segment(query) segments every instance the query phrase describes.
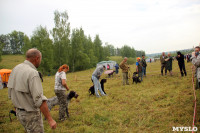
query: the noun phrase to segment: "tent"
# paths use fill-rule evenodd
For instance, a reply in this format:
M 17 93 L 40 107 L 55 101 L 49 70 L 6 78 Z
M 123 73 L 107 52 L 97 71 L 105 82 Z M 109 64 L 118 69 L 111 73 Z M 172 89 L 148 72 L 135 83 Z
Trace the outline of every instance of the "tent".
M 12 71 L 13 70 L 7 69 L 0 69 L 0 73 L 2 82 L 4 85 L 4 86 L 7 85 L 10 74 Z
M 106 68 L 107 71 L 107 65 L 109 65 L 111 70 L 112 69 L 113 69 L 116 64 L 116 62 L 114 61 L 102 61 L 98 63 L 97 62 L 97 67 L 101 65 L 104 65 Z

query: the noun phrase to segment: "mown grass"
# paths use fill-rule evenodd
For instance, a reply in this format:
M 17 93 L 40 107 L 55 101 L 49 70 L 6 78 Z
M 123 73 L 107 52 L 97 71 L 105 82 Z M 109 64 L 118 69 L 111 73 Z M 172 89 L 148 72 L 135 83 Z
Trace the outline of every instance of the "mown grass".
M 0 69 L 12 69 L 17 65 L 24 61 L 25 57 L 26 56 L 18 55 L 3 55 L 2 57 L 2 61 L 0 63 Z
M 161 133 L 172 132 L 172 127 L 183 126 L 189 127 L 192 126 L 193 114 L 193 95 L 192 82 L 191 63 L 186 63 L 186 68 L 189 76 L 181 77 L 176 60 L 173 63 L 173 68 L 174 76 L 160 76 L 160 62 L 148 63 L 147 72 L 147 76 L 141 84 L 133 84 L 130 78 L 129 82 L 131 83 L 129 86 L 122 86 L 122 80 L 121 69 L 120 73 L 112 78 L 108 78 L 105 86 L 105 90 L 108 95 L 104 97 L 98 98 L 94 96 L 89 96 L 88 89 L 92 84 L 91 79 L 91 75 L 95 68 L 84 71 L 67 74 L 67 83 L 70 89 L 76 91 L 79 95 L 78 99 L 72 99 L 69 108 L 70 118 L 63 122 L 58 120 L 58 106 L 54 107 L 51 112 L 52 116 L 57 122 L 57 128 L 55 131 L 51 130 L 46 121 L 44 121 L 45 132 L 49 133 L 53 132 L 68 133 L 81 132 L 92 133 L 109 132 L 107 133 L 130 132 L 153 133 L 157 132 Z M 11 101 L 7 97 L 7 89 L 2 89 L 0 95 L 0 132 L 19 133 L 24 132 L 23 128 L 16 118 L 17 117 L 12 116 L 14 122 L 10 122 L 8 115 L 9 110 L 13 108 Z M 54 76 L 44 77 L 43 87 L 44 89 L 44 95 L 49 98 L 54 96 Z M 135 71 L 135 65 L 130 65 L 132 73 Z M 200 90 L 196 90 L 198 100 L 199 98 Z M 198 120 L 196 126 L 200 129 Z M 107 75 L 103 75 L 102 78 L 107 78 Z M 199 103 L 196 108 L 199 109 L 200 105 Z

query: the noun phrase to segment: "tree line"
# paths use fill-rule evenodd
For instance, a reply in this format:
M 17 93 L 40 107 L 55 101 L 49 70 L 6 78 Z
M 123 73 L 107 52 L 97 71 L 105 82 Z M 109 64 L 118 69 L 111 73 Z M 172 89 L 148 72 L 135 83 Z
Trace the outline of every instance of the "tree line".
M 64 64 L 68 64 L 70 67 L 70 71 L 76 71 L 85 70 L 96 66 L 96 62 L 97 63 L 104 60 L 108 60 L 108 56 L 114 56 L 131 57 L 135 58 L 137 56 L 145 55 L 145 51 L 137 51 L 132 47 L 125 45 L 121 48 L 116 48 L 111 44 L 106 43 L 104 47 L 99 36 L 100 35 L 96 35 L 93 40 L 89 35 L 85 35 L 83 28 L 76 28 L 71 30 L 70 25 L 69 18 L 67 12 L 63 12 L 55 11 L 54 14 L 54 23 L 55 25 L 52 30 L 48 31 L 46 27 L 38 26 L 33 32 L 32 36 L 29 38 L 27 35 L 20 31 L 14 31 L 9 34 L 5 35 L 0 35 L 0 62 L 1 60 L 1 55 L 10 54 L 24 54 L 29 49 L 34 47 L 41 51 L 42 55 L 42 61 L 39 70 L 45 75 L 53 73 L 58 69 L 60 65 Z

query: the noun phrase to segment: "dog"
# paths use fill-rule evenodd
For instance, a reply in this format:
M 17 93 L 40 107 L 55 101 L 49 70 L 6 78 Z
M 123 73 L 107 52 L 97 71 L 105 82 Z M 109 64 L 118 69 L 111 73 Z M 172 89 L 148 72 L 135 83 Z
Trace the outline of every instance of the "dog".
M 108 74 L 109 79 L 112 75 L 112 78 L 115 71 L 114 71 Z
M 76 98 L 77 99 L 79 95 L 74 91 L 70 91 L 67 95 L 66 101 L 67 105 L 66 112 L 68 118 L 69 118 L 68 105 L 70 102 L 72 98 Z M 47 105 L 50 112 L 51 110 L 55 105 L 59 105 L 58 99 L 57 96 L 53 96 L 55 97 L 49 98 L 47 101 Z
M 107 81 L 107 79 L 102 79 L 100 82 L 102 90 L 106 95 L 106 93 L 104 89 L 104 83 L 108 82 Z M 94 95 L 95 93 L 94 85 L 90 87 L 89 91 L 90 95 Z M 93 81 L 92 80 L 92 82 L 93 82 Z
M 12 114 L 16 116 L 16 111 L 14 110 L 10 110 L 9 114 L 10 122 L 12 122 L 11 115 Z
M 133 84 L 135 81 L 136 85 L 137 83 L 141 83 L 141 81 L 138 76 L 135 76 L 139 73 L 135 72 L 133 74 L 132 80 L 133 78 Z

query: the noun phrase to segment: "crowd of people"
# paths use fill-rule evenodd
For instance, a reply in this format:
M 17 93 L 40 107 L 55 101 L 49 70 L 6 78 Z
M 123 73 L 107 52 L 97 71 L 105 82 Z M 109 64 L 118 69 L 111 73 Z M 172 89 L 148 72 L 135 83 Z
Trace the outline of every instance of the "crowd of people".
M 18 65 L 13 69 L 9 79 L 8 86 L 8 96 L 12 101 L 13 104 L 16 109 L 16 112 L 18 119 L 28 133 L 31 132 L 44 132 L 43 121 L 41 114 L 42 111 L 49 124 L 52 129 L 55 129 L 57 125 L 55 120 L 52 118 L 47 106 L 47 98 L 43 95 L 43 91 L 41 77 L 40 73 L 37 70 L 40 64 L 42 59 L 42 55 L 40 51 L 34 48 L 31 48 L 26 53 L 26 60 L 22 63 Z M 55 85 L 54 90 L 55 94 L 58 98 L 59 104 L 59 120 L 63 121 L 66 119 L 65 115 L 65 111 L 67 107 L 65 100 L 66 98 L 66 90 L 69 90 L 66 80 L 66 74 L 69 70 L 69 66 L 65 64 L 60 67 L 55 75 Z M 175 58 L 178 62 L 180 70 L 181 76 L 188 76 L 185 67 L 184 56 L 181 52 L 177 52 L 177 55 L 174 59 L 169 52 L 166 57 L 164 51 L 160 57 L 161 67 L 161 74 L 163 77 L 163 70 L 166 76 L 168 70 L 172 77 L 172 63 Z M 100 91 L 102 97 L 106 95 L 102 90 L 99 80 L 101 76 L 106 68 L 106 66 L 98 66 L 92 74 L 91 78 L 93 82 L 95 91 L 96 97 L 100 97 L 98 91 Z M 126 56 L 121 63 L 115 65 L 115 71 L 118 75 L 118 69 L 121 68 L 122 72 L 123 85 L 129 85 L 128 76 L 129 71 L 130 73 L 130 68 L 127 62 L 128 58 Z M 193 52 L 190 58 L 192 62 L 196 69 L 197 81 L 198 88 L 199 88 L 200 78 L 200 57 L 199 50 L 200 52 L 200 47 L 195 47 L 195 52 Z M 146 71 L 147 65 L 146 60 L 143 54 L 141 59 L 139 56 L 136 63 L 136 72 L 140 80 L 143 81 L 143 76 L 146 77 Z M 110 66 L 107 66 L 107 69 L 110 68 Z
M 161 69 L 161 75 L 167 75 L 167 73 L 168 71 L 171 77 L 173 75 L 172 70 L 172 68 L 173 60 L 177 60 L 180 71 L 182 77 L 185 76 L 187 76 L 187 74 L 185 66 L 185 59 L 189 62 L 194 58 L 193 55 L 189 54 L 188 53 L 185 57 L 180 51 L 178 51 L 176 56 L 175 57 L 171 56 L 171 55 L 170 51 L 166 56 L 164 51 L 161 55 L 160 57 Z M 146 69 L 147 65 L 146 60 L 144 55 L 142 55 L 142 58 L 138 57 L 135 59 L 137 59 L 136 66 L 136 73 L 137 73 L 140 80 L 141 81 L 143 81 L 143 77 L 147 76 L 146 75 Z M 122 70 L 122 73 L 123 85 L 129 85 L 128 79 L 129 67 L 127 63 L 128 58 L 126 56 L 121 63 L 119 65 Z M 199 82 L 200 80 L 200 68 L 199 70 Z M 200 49 L 198 46 L 197 48 L 195 48 L 196 51 Z M 199 67 L 200 65 L 200 60 L 199 62 Z M 198 58 L 200 59 L 200 55 Z M 199 85 L 200 87 L 200 84 Z

